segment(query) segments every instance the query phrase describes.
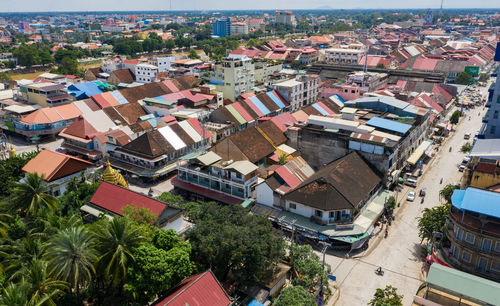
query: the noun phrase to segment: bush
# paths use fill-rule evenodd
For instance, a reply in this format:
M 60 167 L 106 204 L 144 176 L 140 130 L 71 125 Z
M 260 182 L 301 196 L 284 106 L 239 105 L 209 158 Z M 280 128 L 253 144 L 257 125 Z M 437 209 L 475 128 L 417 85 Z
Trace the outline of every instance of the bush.
M 470 152 L 472 148 L 472 145 L 468 142 L 466 142 L 463 146 L 462 144 L 461 150 L 460 148 L 461 152 L 466 153 Z

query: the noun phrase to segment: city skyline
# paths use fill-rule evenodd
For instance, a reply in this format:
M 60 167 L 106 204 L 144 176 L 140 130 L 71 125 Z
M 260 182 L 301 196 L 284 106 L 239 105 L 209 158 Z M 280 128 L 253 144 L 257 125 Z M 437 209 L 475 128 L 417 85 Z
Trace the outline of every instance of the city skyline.
M 391 0 L 379 0 L 375 1 L 357 0 L 353 0 L 347 3 L 342 1 L 314 0 L 308 1 L 306 6 L 303 1 L 293 0 L 276 0 L 271 2 L 263 0 L 255 0 L 250 8 L 246 1 L 218 0 L 215 5 L 201 0 L 187 0 L 183 1 L 173 0 L 169 1 L 151 0 L 144 0 L 140 2 L 129 0 L 118 1 L 110 0 L 89 0 L 84 3 L 73 1 L 55 0 L 48 2 L 41 2 L 33 0 L 29 0 L 22 2 L 11 0 L 6 0 L 6 2 L 0 10 L 0 12 L 45 12 L 68 11 L 139 11 L 162 10 L 168 11 L 171 7 L 172 10 L 247 10 L 302 9 L 319 9 L 323 8 L 338 9 L 429 9 L 439 9 L 441 1 L 437 0 L 423 0 L 418 2 L 418 5 L 408 6 L 406 2 Z M 499 4 L 497 0 L 480 0 L 473 2 L 462 0 L 457 0 L 453 1 L 444 1 L 444 9 L 461 8 L 498 8 Z

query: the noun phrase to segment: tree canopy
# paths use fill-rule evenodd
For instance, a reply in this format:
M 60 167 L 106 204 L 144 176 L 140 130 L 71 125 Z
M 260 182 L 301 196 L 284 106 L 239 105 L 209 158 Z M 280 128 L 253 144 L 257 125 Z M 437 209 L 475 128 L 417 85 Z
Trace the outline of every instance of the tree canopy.
M 421 238 L 421 241 L 431 241 L 433 237 L 433 233 L 437 232 L 442 233 L 444 229 L 447 218 L 449 214 L 449 204 L 444 204 L 431 208 L 425 208 L 422 216 L 418 220 L 419 237 Z
M 369 303 L 368 305 L 373 306 L 401 306 L 403 305 L 402 301 L 403 295 L 399 295 L 396 288 L 390 285 L 387 285 L 384 289 L 378 288 L 377 288 L 373 298 L 372 299 Z
M 308 291 L 301 286 L 290 286 L 283 289 L 277 299 L 273 301 L 272 306 L 308 306 L 317 305 L 311 297 Z

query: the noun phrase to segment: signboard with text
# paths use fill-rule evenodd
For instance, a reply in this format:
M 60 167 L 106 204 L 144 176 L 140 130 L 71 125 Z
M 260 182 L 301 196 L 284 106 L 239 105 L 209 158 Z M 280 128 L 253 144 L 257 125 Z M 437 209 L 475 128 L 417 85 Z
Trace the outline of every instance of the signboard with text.
M 466 71 L 469 75 L 474 76 L 478 76 L 479 74 L 479 67 L 473 66 L 469 66 L 465 67 L 465 73 Z

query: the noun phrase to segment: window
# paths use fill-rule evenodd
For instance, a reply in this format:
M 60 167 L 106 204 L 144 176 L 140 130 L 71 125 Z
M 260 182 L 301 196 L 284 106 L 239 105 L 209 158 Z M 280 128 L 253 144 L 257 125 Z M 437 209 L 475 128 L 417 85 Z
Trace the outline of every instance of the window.
M 322 217 L 322 211 L 318 210 L 315 210 L 315 216 L 318 217 Z
M 329 214 L 329 218 L 332 219 L 336 220 L 338 215 L 338 211 L 330 211 Z
M 296 207 L 296 204 L 292 203 L 289 203 L 289 207 L 290 209 L 294 209 L 295 211 Z
M 499 272 L 500 272 L 500 262 L 497 261 L 493 261 L 491 264 L 491 270 L 493 270 Z
M 490 134 L 494 134 L 496 129 L 496 126 L 491 126 L 490 129 Z
M 452 245 L 452 255 L 453 255 L 455 259 L 459 259 L 459 257 L 460 251 L 458 247 L 454 245 Z
M 469 243 L 472 244 L 474 244 L 475 239 L 474 235 L 468 232 L 465 233 L 465 238 L 464 240 Z
M 472 262 L 471 261 L 472 256 L 471 253 L 467 252 L 468 251 L 463 251 L 462 256 L 462 260 L 468 263 Z
M 486 271 L 488 263 L 488 260 L 486 258 L 482 257 L 481 256 L 478 260 L 477 264 L 477 268 L 482 271 Z
M 463 236 L 463 231 L 462 229 L 458 229 L 456 235 L 457 239 L 460 241 L 462 240 Z
M 491 250 L 492 240 L 490 239 L 483 239 L 482 248 L 483 251 L 490 252 Z
M 500 252 L 500 241 L 497 241 L 495 244 L 495 249 L 494 247 L 495 252 Z
M 498 111 L 494 111 L 493 119 L 498 119 L 498 114 L 499 112 Z

